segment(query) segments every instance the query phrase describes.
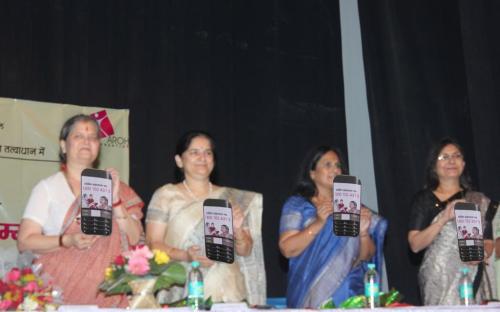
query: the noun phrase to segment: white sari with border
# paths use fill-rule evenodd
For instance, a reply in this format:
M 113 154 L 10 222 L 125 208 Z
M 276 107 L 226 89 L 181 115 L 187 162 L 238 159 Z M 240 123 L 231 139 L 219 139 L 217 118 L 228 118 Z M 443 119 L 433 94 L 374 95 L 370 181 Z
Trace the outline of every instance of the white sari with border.
M 209 198 L 220 199 L 226 199 L 240 207 L 245 217 L 243 226 L 249 230 L 253 240 L 253 246 L 250 256 L 241 256 L 235 255 L 235 262 L 231 264 L 217 262 L 209 268 L 201 268 L 204 278 L 205 298 L 211 297 L 214 302 L 239 302 L 245 300 L 250 304 L 264 304 L 266 300 L 266 283 L 261 232 L 261 228 L 263 200 L 261 194 L 227 187 L 219 187 L 210 194 Z M 204 255 L 204 230 L 202 200 L 195 200 L 187 198 L 174 184 L 168 184 L 155 191 L 148 208 L 146 222 L 159 222 L 167 225 L 164 241 L 167 245 L 184 250 L 193 245 L 200 246 Z M 159 296 L 159 300 L 163 303 L 167 303 L 179 300 L 186 296 L 185 290 L 181 287 L 173 287 L 167 291 L 163 291 Z M 188 272 L 189 268 L 189 262 L 181 262 Z

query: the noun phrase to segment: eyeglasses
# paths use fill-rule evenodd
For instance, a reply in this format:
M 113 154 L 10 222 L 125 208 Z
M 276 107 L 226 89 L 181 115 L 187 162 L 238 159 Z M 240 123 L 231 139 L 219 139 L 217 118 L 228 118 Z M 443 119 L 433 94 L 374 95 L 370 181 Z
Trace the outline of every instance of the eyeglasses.
M 452 155 L 447 154 L 443 154 L 439 155 L 437 159 L 440 161 L 448 161 L 453 159 L 454 160 L 461 160 L 463 159 L 463 155 L 459 153 L 454 153 L 456 154 L 450 154 Z

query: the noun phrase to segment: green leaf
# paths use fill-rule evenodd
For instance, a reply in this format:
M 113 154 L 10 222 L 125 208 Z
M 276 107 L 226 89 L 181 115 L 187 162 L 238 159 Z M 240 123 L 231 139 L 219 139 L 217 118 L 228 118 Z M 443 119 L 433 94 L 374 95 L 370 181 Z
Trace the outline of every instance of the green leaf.
M 351 297 L 350 297 L 340 304 L 340 308 L 350 309 L 351 308 L 362 308 L 365 306 L 366 298 L 364 295 L 359 295 Z
M 319 308 L 320 309 L 334 309 L 336 308 L 335 304 L 331 298 L 321 304 Z
M 125 293 L 129 293 L 132 291 L 129 285 L 128 286 L 128 282 L 136 278 L 132 275 L 128 274 L 123 274 L 119 279 L 115 280 L 110 280 L 106 281 L 106 280 L 102 283 L 100 284 L 99 289 L 107 293 L 106 294 L 107 296 L 112 295 Z
M 180 285 L 184 285 L 186 277 L 186 272 L 184 266 L 176 262 L 171 262 L 163 272 L 159 275 L 155 284 L 154 291 L 156 292 L 157 290 L 170 288 L 174 284 Z
M 150 264 L 150 274 L 153 275 L 159 275 L 168 267 L 168 263 L 166 264 L 162 264 L 160 265 L 153 261 L 151 261 Z
M 213 304 L 213 302 L 211 296 L 209 296 L 204 302 L 203 304 L 204 310 L 211 310 L 211 308 Z
M 401 302 L 403 298 L 403 297 L 396 289 L 392 288 L 389 293 L 381 293 L 380 298 L 381 307 L 382 306 L 388 306 L 396 302 Z
M 111 288 L 110 288 L 106 291 L 106 295 L 108 296 L 126 293 L 131 293 L 132 291 L 132 290 L 128 284 L 129 283 L 120 283 Z

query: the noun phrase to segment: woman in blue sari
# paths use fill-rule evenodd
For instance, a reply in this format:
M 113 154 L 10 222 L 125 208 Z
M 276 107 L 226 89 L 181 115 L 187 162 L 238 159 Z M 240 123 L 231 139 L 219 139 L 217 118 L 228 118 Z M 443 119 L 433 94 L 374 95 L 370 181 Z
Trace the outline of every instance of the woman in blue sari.
M 320 146 L 310 152 L 304 162 L 299 175 L 299 180 L 291 197 L 287 199 L 283 207 L 280 223 L 280 234 L 279 245 L 281 253 L 289 260 L 289 265 L 287 295 L 287 306 L 293 308 L 317 308 L 324 302 L 331 298 L 337 306 L 347 298 L 364 293 L 363 277 L 367 269 L 367 262 L 374 262 L 380 275 L 382 260 L 382 246 L 387 224 L 385 220 L 373 213 L 366 207 L 361 208 L 360 237 L 344 237 L 336 236 L 333 232 L 333 205 L 332 197 L 334 176 L 348 173 L 337 150 L 326 146 Z

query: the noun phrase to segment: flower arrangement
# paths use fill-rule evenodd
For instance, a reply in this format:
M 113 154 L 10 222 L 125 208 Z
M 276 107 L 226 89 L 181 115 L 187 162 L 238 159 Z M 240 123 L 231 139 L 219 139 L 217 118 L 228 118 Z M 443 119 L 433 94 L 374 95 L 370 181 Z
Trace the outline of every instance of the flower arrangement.
M 53 297 L 53 288 L 51 283 L 43 281 L 38 275 L 34 273 L 32 269 L 27 267 L 23 269 L 14 268 L 9 271 L 0 282 L 0 311 L 20 309 L 19 310 L 39 311 L 42 310 L 56 310 L 57 308 L 56 298 Z
M 112 264 L 105 270 L 105 278 L 99 289 L 109 295 L 131 293 L 132 289 L 129 283 L 136 280 L 150 278 L 155 278 L 153 292 L 162 289 L 166 289 L 175 284 L 184 286 L 186 275 L 185 269 L 180 263 L 172 262 L 169 257 L 165 252 L 158 250 L 151 251 L 146 245 L 141 245 L 116 257 Z

